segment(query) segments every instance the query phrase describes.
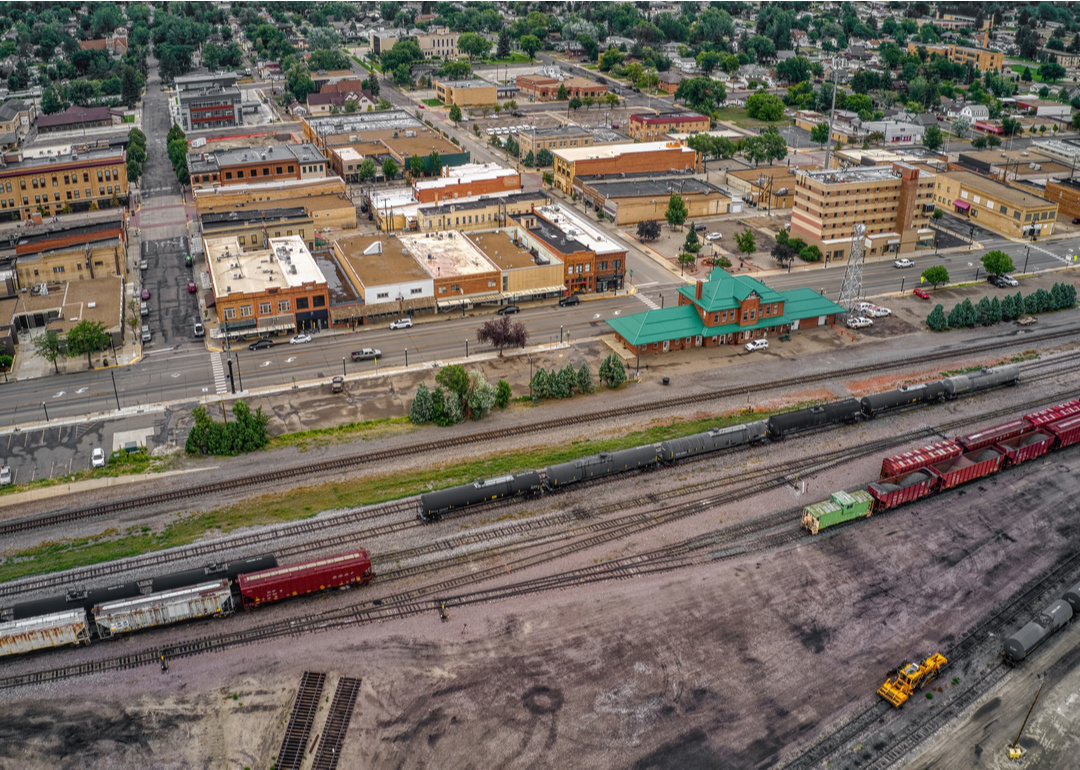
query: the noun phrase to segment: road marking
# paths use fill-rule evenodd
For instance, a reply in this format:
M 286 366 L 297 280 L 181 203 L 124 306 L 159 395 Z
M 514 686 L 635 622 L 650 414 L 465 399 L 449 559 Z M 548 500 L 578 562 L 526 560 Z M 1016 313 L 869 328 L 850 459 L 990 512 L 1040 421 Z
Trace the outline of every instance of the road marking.
M 659 281 L 650 281 L 652 282 L 640 283 L 634 284 L 636 288 L 641 288 L 653 286 L 658 285 Z
M 1065 263 L 1069 263 L 1066 258 L 1053 253 L 1044 248 L 1037 246 L 1033 245 L 1031 248 L 1054 258 Z
M 294 362 L 297 358 L 296 356 L 291 356 L 286 359 L 286 363 L 290 363 Z
M 225 373 L 220 354 L 214 352 L 210 357 L 211 365 L 215 388 L 217 394 L 223 394 L 227 392 L 227 385 Z
M 179 378 L 181 375 L 180 373 L 176 372 L 175 372 L 170 375 L 173 379 Z
M 653 310 L 660 310 L 660 305 L 656 303 L 653 299 L 641 293 L 635 295 L 637 299 L 638 299 L 650 309 Z
M 269 361 L 264 361 L 261 365 L 260 363 L 260 368 L 264 368 L 269 366 L 272 363 Z
M 83 394 L 87 392 L 88 391 L 88 387 L 84 387 L 77 389 L 76 393 L 79 394 Z
M 64 396 L 66 392 L 64 391 L 59 391 L 52 396 L 53 399 L 59 398 Z

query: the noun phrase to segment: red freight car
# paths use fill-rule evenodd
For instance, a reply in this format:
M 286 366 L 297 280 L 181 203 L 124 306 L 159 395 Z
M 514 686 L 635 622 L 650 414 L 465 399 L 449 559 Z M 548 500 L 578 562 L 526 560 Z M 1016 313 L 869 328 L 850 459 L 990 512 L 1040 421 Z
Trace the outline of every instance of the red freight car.
M 869 485 L 868 490 L 871 495 L 876 501 L 875 510 L 886 510 L 924 497 L 932 493 L 938 478 L 926 469 L 920 469 L 910 473 L 886 478 Z
M 1080 414 L 1080 399 L 1070 401 L 1023 416 L 1025 420 L 1035 427 L 1041 427 L 1046 424 L 1056 422 L 1072 416 Z
M 1040 456 L 1048 452 L 1055 440 L 1054 436 L 1042 430 L 1033 430 L 1028 433 L 996 444 L 995 448 L 1005 454 L 1007 465 L 1014 466 Z
M 938 490 L 948 489 L 994 473 L 999 470 L 1004 459 L 1004 455 L 999 451 L 992 448 L 984 448 L 930 467 L 929 470 L 941 480 L 937 486 Z
M 295 596 L 357 583 L 362 584 L 372 578 L 371 561 L 367 551 L 360 549 L 303 563 L 282 566 L 257 572 L 238 575 L 237 579 L 244 607 L 251 608 L 263 603 L 278 601 Z
M 1046 429 L 1057 437 L 1059 441 L 1058 448 L 1065 447 L 1080 442 L 1080 414 L 1063 420 L 1058 421 L 1046 426 Z
M 982 429 L 973 433 L 957 437 L 956 441 L 960 444 L 969 452 L 1003 442 L 1031 431 L 1032 427 L 1025 419 L 1017 419 L 1007 423 Z
M 962 447 L 952 440 L 947 439 L 924 447 L 912 450 L 886 458 L 882 462 L 880 477 L 884 479 L 900 476 L 911 472 L 948 459 L 960 456 L 963 451 Z

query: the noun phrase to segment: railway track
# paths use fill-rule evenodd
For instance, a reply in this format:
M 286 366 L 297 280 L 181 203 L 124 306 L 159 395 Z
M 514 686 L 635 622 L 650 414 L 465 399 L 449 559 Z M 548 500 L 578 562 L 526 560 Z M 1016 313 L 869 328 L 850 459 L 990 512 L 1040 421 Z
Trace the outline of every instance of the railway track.
M 318 749 L 311 766 L 312 770 L 336 770 L 341 754 L 341 750 L 351 719 L 356 699 L 360 689 L 361 679 L 342 677 L 339 681 L 332 701 Z
M 0 522 L 0 535 L 10 535 L 99 517 L 134 509 L 222 493 L 253 486 L 265 486 L 277 482 L 350 469 L 427 451 L 450 449 L 474 444 L 495 442 L 508 438 L 558 428 L 575 426 L 678 407 L 689 407 L 723 398 L 747 394 L 752 390 L 744 385 L 655 402 L 602 410 L 593 414 L 568 417 L 486 431 L 400 447 L 358 454 L 202 484 L 38 516 Z M 755 390 L 771 390 L 836 379 L 835 372 L 799 376 L 760 385 Z M 1000 351 L 1004 344 L 999 341 L 970 347 L 961 353 L 943 352 L 921 356 L 920 363 L 952 359 L 958 356 Z M 858 366 L 845 370 L 845 376 L 857 376 L 911 365 L 910 358 L 889 363 Z M 1025 345 L 1075 335 L 1074 330 L 1061 330 L 1032 335 L 1017 343 Z
M 277 757 L 275 765 L 278 770 L 300 770 L 306 754 L 307 746 L 327 674 L 320 672 L 304 672 L 301 682 Z

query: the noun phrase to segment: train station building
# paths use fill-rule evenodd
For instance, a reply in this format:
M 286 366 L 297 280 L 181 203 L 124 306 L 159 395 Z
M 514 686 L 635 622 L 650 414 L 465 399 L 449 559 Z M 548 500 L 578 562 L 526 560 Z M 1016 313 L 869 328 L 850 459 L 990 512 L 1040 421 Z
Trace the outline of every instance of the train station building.
M 679 289 L 678 306 L 647 311 L 606 321 L 625 347 L 636 354 L 658 353 L 704 347 L 742 344 L 752 339 L 771 337 L 801 329 L 835 324 L 837 316 L 844 312 L 841 306 L 810 289 L 802 288 L 780 292 L 747 275 L 733 275 L 716 267 L 706 280 Z

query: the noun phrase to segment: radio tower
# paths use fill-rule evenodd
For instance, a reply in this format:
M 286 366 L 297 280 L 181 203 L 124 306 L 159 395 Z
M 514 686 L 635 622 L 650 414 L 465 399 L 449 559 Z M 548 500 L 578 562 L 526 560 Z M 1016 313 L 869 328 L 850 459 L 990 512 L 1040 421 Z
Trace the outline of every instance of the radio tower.
M 838 304 L 842 306 L 848 314 L 853 313 L 856 303 L 862 298 L 862 279 L 865 256 L 865 225 L 860 223 L 854 226 L 851 242 L 849 258 L 839 296 Z

